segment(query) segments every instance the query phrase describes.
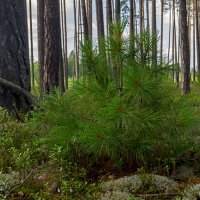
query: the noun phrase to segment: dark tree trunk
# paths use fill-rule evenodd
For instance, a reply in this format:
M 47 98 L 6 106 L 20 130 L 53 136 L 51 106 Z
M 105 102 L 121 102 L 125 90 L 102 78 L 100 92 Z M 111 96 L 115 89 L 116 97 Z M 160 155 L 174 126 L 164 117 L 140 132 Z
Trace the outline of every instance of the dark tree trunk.
M 92 40 L 92 4 L 93 6 L 92 0 L 88 0 L 88 27 L 89 35 L 89 39 Z
M 120 15 L 121 11 L 120 0 L 115 0 L 115 18 L 116 22 L 119 21 L 120 23 L 120 17 L 121 19 Z
M 0 77 L 11 82 L 16 85 L 19 86 L 27 91 L 30 91 L 30 76 L 28 48 L 28 36 L 27 15 L 26 0 L 19 0 L 15 1 L 11 0 L 0 0 L 0 47 Z M 27 111 L 29 108 L 29 102 L 27 98 L 22 94 L 20 94 L 0 83 L 0 106 L 8 108 L 10 110 L 16 110 Z
M 179 0 L 180 21 L 180 27 L 181 45 L 181 49 L 182 67 L 182 74 L 183 80 L 182 93 L 185 94 L 189 93 L 190 91 L 190 59 L 188 35 L 187 17 L 186 2 L 186 0 Z
M 106 12 L 107 26 L 107 36 L 111 35 L 110 34 L 111 29 L 110 28 L 110 24 L 111 24 L 113 20 L 112 15 L 112 4 L 111 0 L 107 0 L 106 3 Z
M 97 20 L 97 28 L 99 43 L 99 47 L 100 45 L 100 40 L 102 37 L 103 39 L 105 35 L 103 34 L 105 34 L 104 29 L 104 25 L 103 10 L 103 5 L 102 0 L 96 0 L 96 4 Z
M 83 25 L 84 31 L 84 38 L 85 40 L 89 39 L 89 35 L 88 22 L 86 10 L 86 7 L 85 0 L 81 0 L 82 12 Z
M 61 55 L 62 57 L 61 50 L 61 33 L 60 24 L 59 5 L 59 1 L 57 0 L 45 0 L 45 57 L 44 62 L 45 70 L 44 74 L 45 90 L 46 92 L 50 92 L 53 88 L 59 87 L 60 83 L 59 78 L 59 71 L 63 69 L 62 64 L 62 60 Z
M 40 96 L 43 96 L 44 90 L 44 33 L 45 35 L 44 28 L 44 19 L 45 5 L 44 0 L 37 0 L 37 10 L 38 32 L 38 55 L 39 73 L 39 80 L 40 92 Z

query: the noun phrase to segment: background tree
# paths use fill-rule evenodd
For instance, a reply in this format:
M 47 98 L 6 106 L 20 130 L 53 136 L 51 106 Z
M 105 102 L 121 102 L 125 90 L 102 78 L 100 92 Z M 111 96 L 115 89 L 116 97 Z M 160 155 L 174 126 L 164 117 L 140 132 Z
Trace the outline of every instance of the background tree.
M 39 75 L 39 81 L 40 95 L 42 96 L 44 92 L 44 33 L 45 35 L 44 28 L 44 19 L 45 5 L 44 0 L 37 0 L 37 21 L 38 29 L 37 27 L 38 33 L 38 57 Z
M 62 56 L 61 51 L 61 33 L 60 22 L 59 5 L 59 1 L 57 0 L 45 0 L 45 56 L 44 63 L 45 69 L 44 73 L 45 89 L 46 92 L 50 92 L 54 87 L 61 87 L 61 90 L 64 90 L 64 77 L 59 77 L 59 74 L 60 70 L 63 70 Z M 60 78 L 61 80 L 58 79 Z
M 99 44 L 99 48 L 101 44 L 101 39 L 104 38 L 105 34 L 104 27 L 104 21 L 103 8 L 103 4 L 102 0 L 96 0 L 96 4 L 97 20 L 97 29 Z
M 158 34 L 157 33 L 156 18 L 156 0 L 152 0 L 152 35 Z M 155 66 L 157 65 L 157 43 L 155 41 L 151 44 L 153 44 L 152 51 L 152 65 Z
M 182 74 L 183 78 L 182 93 L 185 94 L 186 94 L 190 92 L 190 58 L 189 47 L 188 34 L 187 17 L 186 0 L 179 0 L 179 4 L 180 20 L 180 27 L 181 45 L 181 49 L 182 67 Z

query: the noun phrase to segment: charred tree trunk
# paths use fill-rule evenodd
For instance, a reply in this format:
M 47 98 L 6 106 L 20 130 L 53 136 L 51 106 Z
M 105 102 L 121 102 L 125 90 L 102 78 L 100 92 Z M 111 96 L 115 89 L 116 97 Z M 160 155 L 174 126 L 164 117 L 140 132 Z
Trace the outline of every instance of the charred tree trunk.
M 30 76 L 28 48 L 28 37 L 27 14 L 26 1 L 24 0 L 12 1 L 14 0 L 0 0 L 0 47 L 0 77 L 22 88 L 27 91 L 30 91 Z M 4 84 L 0 83 L 0 106 L 8 108 L 10 110 L 16 110 L 27 111 L 30 106 L 30 102 L 24 94 L 16 92 L 9 87 Z

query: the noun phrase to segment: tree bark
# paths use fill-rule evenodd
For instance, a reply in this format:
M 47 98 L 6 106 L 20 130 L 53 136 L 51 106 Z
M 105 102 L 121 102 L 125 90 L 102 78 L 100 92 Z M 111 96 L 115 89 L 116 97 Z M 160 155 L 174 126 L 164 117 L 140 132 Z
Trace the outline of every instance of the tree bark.
M 44 41 L 45 43 L 44 38 L 45 34 L 44 27 L 44 19 L 45 5 L 44 0 L 37 0 L 37 15 L 38 37 L 38 56 L 39 74 L 39 79 L 40 95 L 42 98 L 44 91 Z
M 119 21 L 120 23 L 121 16 L 120 18 L 121 11 L 120 0 L 115 0 L 115 18 L 116 22 Z
M 62 50 L 61 49 L 61 31 L 60 26 L 59 5 L 59 1 L 57 0 L 45 0 L 45 56 L 44 63 L 45 69 L 44 74 L 45 90 L 48 94 L 53 88 L 59 87 L 60 83 L 59 80 L 59 76 L 60 70 L 63 70 L 63 67 L 61 67 L 62 63 L 61 64 L 62 57 L 61 59 L 62 54 L 60 54 Z
M 33 33 L 32 18 L 32 0 L 29 0 L 29 16 L 30 32 L 30 46 L 31 62 L 31 79 L 33 89 L 35 85 L 34 82 L 35 77 L 34 68 L 34 62 L 33 47 Z
M 187 18 L 187 13 L 186 4 L 186 0 L 179 0 L 180 21 L 180 27 L 181 45 L 181 49 L 182 67 L 182 73 L 183 81 L 182 90 L 182 94 L 186 94 L 190 92 L 190 59 L 189 54 L 190 56 L 189 49 L 188 33 Z
M 12 1 L 14 0 L 0 0 L 0 47 L 0 77 L 11 82 L 27 91 L 30 91 L 30 77 L 29 58 L 28 51 L 29 53 L 28 44 L 28 33 L 27 16 L 27 12 L 26 1 L 24 0 Z M 9 89 L 5 84 L 0 83 L 0 106 L 8 108 L 10 110 L 16 110 L 27 111 L 30 107 L 30 103 L 26 97 L 14 91 Z
M 99 45 L 100 47 L 100 42 L 101 38 L 104 38 L 105 36 L 104 25 L 103 10 L 103 5 L 102 0 L 96 0 L 96 4 L 97 20 L 97 29 L 98 35 Z
M 154 37 L 157 33 L 156 22 L 156 0 L 152 0 L 152 34 Z M 152 47 L 152 66 L 155 67 L 157 66 L 157 43 L 155 42 L 153 42 Z
M 89 39 L 89 35 L 88 22 L 86 10 L 86 7 L 85 0 L 81 0 L 82 12 L 83 25 L 84 31 L 84 36 L 85 40 Z

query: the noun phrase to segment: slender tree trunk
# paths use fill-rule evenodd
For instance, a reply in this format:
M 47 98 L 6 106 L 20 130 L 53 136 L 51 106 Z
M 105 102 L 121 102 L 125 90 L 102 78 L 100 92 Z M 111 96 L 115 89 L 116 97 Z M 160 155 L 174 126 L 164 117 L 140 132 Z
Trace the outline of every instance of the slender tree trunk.
M 134 4 L 133 0 L 130 0 L 130 35 L 131 37 L 134 33 L 135 32 L 134 27 Z
M 120 0 L 115 0 L 115 18 L 116 22 L 119 21 L 120 23 L 121 16 L 120 18 L 121 11 Z
M 79 59 L 78 48 L 78 44 L 77 37 L 78 39 L 77 24 L 77 1 L 75 0 L 73 0 L 74 10 L 74 41 L 75 57 L 75 71 L 77 81 L 79 78 Z
M 66 65 L 66 61 L 65 46 L 65 37 L 64 22 L 64 0 L 60 0 L 60 16 L 61 32 L 61 42 L 62 46 L 61 49 L 62 47 L 61 55 L 61 59 L 60 57 L 62 64 L 63 62 L 63 68 L 64 66 L 63 70 L 58 71 L 60 72 L 59 77 L 60 77 L 59 80 L 62 80 L 62 77 L 64 77 L 64 69 Z M 63 87 L 64 89 L 64 84 Z M 60 84 L 62 84 L 61 82 Z
M 199 77 L 200 71 L 200 54 L 199 56 L 200 52 L 200 32 L 199 28 L 200 24 L 199 26 L 200 19 L 199 15 L 200 7 L 198 4 L 199 0 L 195 0 L 196 6 L 196 11 L 195 9 L 196 13 L 195 11 L 196 15 L 196 46 L 197 54 L 196 52 L 197 58 L 197 71 Z
M 89 39 L 89 35 L 88 22 L 86 8 L 85 0 L 81 0 L 82 10 L 82 17 L 83 21 L 84 35 L 84 39 L 87 40 Z
M 30 32 L 30 45 L 31 61 L 31 76 L 32 74 L 31 79 L 32 86 L 34 89 L 34 84 L 35 86 L 34 81 L 35 78 L 34 73 L 34 63 L 33 48 L 33 34 L 32 19 L 32 0 L 29 0 L 29 16 Z
M 162 67 L 163 61 L 163 21 L 164 7 L 164 0 L 161 0 L 161 31 L 160 46 L 160 63 Z
M 111 35 L 110 34 L 111 28 L 110 30 L 110 25 L 113 21 L 112 12 L 112 4 L 111 0 L 106 0 L 106 12 L 107 18 L 106 16 L 107 22 L 107 32 L 108 32 L 107 36 Z
M 172 14 L 171 9 L 171 5 L 169 2 L 169 10 L 170 8 L 169 15 L 169 34 L 168 47 L 168 65 L 170 62 L 170 55 L 171 41 L 171 23 L 172 25 L 171 20 L 172 22 L 171 17 Z
M 24 0 L 12 1 L 14 0 L 0 0 L 0 42 L 0 78 L 4 79 L 29 92 L 30 90 L 30 77 L 29 58 L 28 37 L 27 12 L 26 1 Z M 0 85 L 0 106 L 8 108 L 10 111 L 14 111 L 18 110 L 23 111 L 27 111 L 30 107 L 30 103 L 25 94 L 16 92 L 7 85 L 7 86 L 1 82 Z
M 67 31 L 67 20 L 66 5 L 66 0 L 63 0 L 64 12 L 64 30 L 65 46 L 64 52 L 65 56 L 65 63 L 64 67 L 65 71 L 64 69 L 65 73 L 65 86 L 68 91 L 69 86 L 68 81 L 69 74 L 68 69 L 68 45 L 67 34 L 68 36 Z
M 146 14 L 147 22 L 147 27 L 146 25 L 147 28 L 148 33 L 150 31 L 150 27 L 149 16 L 149 0 L 146 0 Z
M 141 0 L 140 3 L 139 10 L 140 8 L 140 35 L 142 35 L 144 24 L 143 26 L 144 22 L 143 10 L 144 8 L 144 0 Z
M 104 48 L 104 44 L 102 47 L 101 39 L 104 39 L 105 35 L 104 26 L 103 9 L 103 4 L 102 0 L 96 0 L 96 4 L 97 20 L 97 30 L 98 38 L 99 48 L 101 51 L 101 48 Z
M 137 21 L 137 17 L 135 17 L 135 33 L 138 34 L 138 30 Z M 137 0 L 134 0 L 134 16 L 138 15 L 137 14 L 136 1 Z
M 89 34 L 89 38 L 92 42 L 92 18 L 93 20 L 92 15 L 92 7 L 93 3 L 92 5 L 92 0 L 88 0 L 88 24 Z
M 157 34 L 156 21 L 156 0 L 152 0 L 152 35 L 156 36 L 155 35 Z M 157 66 L 157 42 L 155 42 L 157 41 L 153 42 L 152 47 L 152 66 L 155 66 L 153 67 Z
M 182 94 L 186 94 L 190 92 L 190 64 L 189 47 L 188 34 L 187 17 L 186 0 L 179 0 L 179 4 L 180 20 L 180 27 L 181 45 L 181 49 L 182 67 L 182 75 L 183 79 Z
M 38 36 L 38 56 L 39 74 L 39 79 L 40 91 L 40 95 L 42 98 L 44 91 L 44 41 L 44 33 L 45 35 L 44 28 L 44 19 L 45 5 L 44 0 L 37 0 L 37 12 Z
M 175 16 L 175 0 L 173 0 L 173 14 L 172 12 L 173 16 L 172 31 L 172 64 L 173 68 L 172 75 L 172 80 L 174 83 L 175 73 L 175 47 L 176 49 L 175 40 L 175 34 L 176 36 L 175 30 L 176 24 L 175 26 L 176 21 Z
M 195 0 L 193 0 L 193 80 L 195 83 L 196 75 L 196 32 L 195 27 L 196 29 L 195 19 L 196 15 L 195 14 L 196 5 Z

